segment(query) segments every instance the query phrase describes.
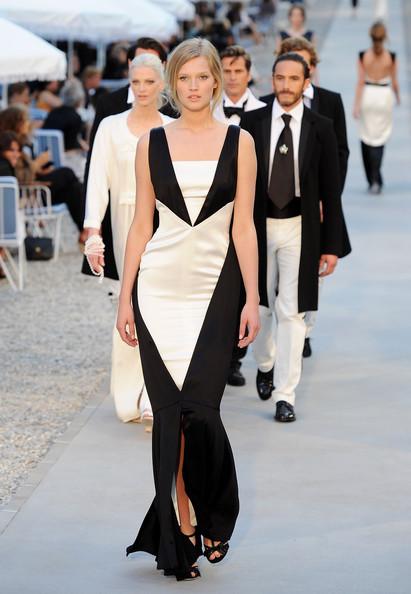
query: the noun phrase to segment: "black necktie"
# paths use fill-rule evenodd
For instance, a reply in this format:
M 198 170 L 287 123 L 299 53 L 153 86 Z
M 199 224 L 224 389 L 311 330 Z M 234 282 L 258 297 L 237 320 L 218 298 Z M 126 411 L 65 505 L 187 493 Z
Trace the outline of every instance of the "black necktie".
M 283 113 L 282 118 L 285 125 L 279 137 L 275 150 L 268 192 L 269 196 L 272 201 L 278 208 L 283 209 L 295 196 L 294 163 L 294 156 L 292 134 L 290 127 L 291 116 Z
M 223 105 L 223 109 L 224 111 L 225 117 L 229 118 L 234 115 L 238 115 L 241 118 L 243 114 L 245 109 L 245 105 L 246 105 L 248 100 L 246 100 L 241 107 L 232 107 Z

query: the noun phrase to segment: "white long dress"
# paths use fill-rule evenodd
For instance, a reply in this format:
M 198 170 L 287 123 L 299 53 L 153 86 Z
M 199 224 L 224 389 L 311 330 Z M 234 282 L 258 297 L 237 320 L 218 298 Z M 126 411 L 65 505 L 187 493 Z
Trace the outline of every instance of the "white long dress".
M 103 119 L 98 128 L 94 142 L 91 158 L 87 189 L 86 208 L 84 227 L 99 228 L 106 212 L 110 195 L 110 207 L 114 256 L 118 273 L 121 281 L 127 236 L 134 215 L 136 187 L 135 176 L 135 157 L 138 139 L 130 130 L 126 122 L 131 110 L 126 111 Z M 118 417 L 125 422 L 138 419 L 141 413 L 152 410 L 145 389 L 140 359 L 137 352 L 123 343 L 114 326 L 113 333 L 111 380 L 111 391 Z M 172 121 L 172 118 L 159 114 L 164 125 Z M 119 281 L 111 281 L 118 286 Z M 140 400 L 140 406 L 136 403 Z

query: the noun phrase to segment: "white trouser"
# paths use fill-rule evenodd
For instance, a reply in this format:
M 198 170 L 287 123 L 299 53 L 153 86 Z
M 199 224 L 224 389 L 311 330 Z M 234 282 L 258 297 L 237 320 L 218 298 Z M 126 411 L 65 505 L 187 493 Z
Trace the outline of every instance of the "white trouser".
M 316 322 L 318 312 L 316 311 L 307 311 L 305 314 L 304 319 L 306 326 L 306 338 L 310 338 L 311 336 L 312 331 Z M 319 277 L 319 292 L 320 292 L 323 282 L 323 277 Z
M 275 402 L 282 400 L 295 404 L 295 389 L 299 382 L 301 374 L 302 354 L 306 332 L 304 313 L 298 313 L 298 280 L 301 246 L 301 216 L 285 219 L 267 219 L 267 290 L 269 307 L 260 306 L 261 329 L 253 345 L 254 356 L 259 369 L 265 373 L 274 367 L 274 382 L 275 388 L 273 395 Z

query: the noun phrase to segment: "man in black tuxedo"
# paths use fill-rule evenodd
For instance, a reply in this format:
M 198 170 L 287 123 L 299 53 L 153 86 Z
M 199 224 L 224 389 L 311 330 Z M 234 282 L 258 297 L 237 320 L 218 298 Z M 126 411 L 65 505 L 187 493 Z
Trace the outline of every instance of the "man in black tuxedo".
M 339 176 L 338 147 L 331 121 L 304 106 L 303 93 L 310 83 L 308 65 L 300 55 L 289 53 L 278 57 L 273 66 L 273 88 L 276 98 L 266 107 L 243 115 L 241 126 L 250 132 L 255 142 L 258 166 L 254 215 L 259 247 L 259 278 L 261 330 L 254 344 L 254 354 L 258 366 L 257 389 L 262 400 L 270 398 L 272 391 L 276 404 L 275 419 L 282 422 L 294 421 L 295 390 L 300 380 L 305 331 L 304 312 L 316 310 L 318 303 L 318 275 L 327 276 L 333 272 L 339 258 L 350 252 L 341 204 L 341 186 Z M 272 331 L 272 323 L 276 323 L 275 340 Z M 275 362 L 275 379 L 272 374 Z M 320 210 L 322 201 L 322 221 Z
M 341 187 L 341 192 L 343 192 L 346 178 L 349 153 L 344 106 L 340 94 L 310 83 L 303 95 L 304 104 L 311 109 L 316 112 L 331 119 L 337 140 Z M 310 78 L 313 79 L 318 61 L 318 55 L 314 45 L 302 37 L 292 37 L 284 40 L 281 45 L 279 55 L 291 52 L 299 54 L 305 59 L 309 66 L 310 70 Z M 311 340 L 311 335 L 316 319 L 316 312 L 307 312 L 305 318 L 307 330 L 303 352 L 303 357 L 308 357 L 312 355 Z M 275 95 L 271 94 L 262 98 L 262 100 L 268 103 L 272 103 Z
M 91 154 L 95 136 L 100 123 L 105 117 L 118 114 L 130 108 L 134 98 L 129 84 L 125 86 L 111 93 L 107 93 L 99 98 L 96 107 L 96 112 L 92 128 L 90 133 L 89 150 L 85 170 L 83 189 L 84 187 L 83 197 L 84 203 L 86 198 L 87 184 Z M 110 214 L 110 202 L 102 223 L 102 227 L 101 231 L 105 247 L 105 259 L 104 276 L 118 281 L 119 278 L 115 262 L 112 241 L 111 219 Z M 147 37 L 140 38 L 129 48 L 127 56 L 129 64 L 137 56 L 143 53 L 152 53 L 160 58 L 161 62 L 165 65 L 167 58 L 167 53 L 165 47 L 155 39 Z M 159 110 L 163 113 L 172 117 L 178 117 L 176 113 L 168 103 Z M 92 274 L 85 258 L 83 262 L 82 272 L 90 275 Z

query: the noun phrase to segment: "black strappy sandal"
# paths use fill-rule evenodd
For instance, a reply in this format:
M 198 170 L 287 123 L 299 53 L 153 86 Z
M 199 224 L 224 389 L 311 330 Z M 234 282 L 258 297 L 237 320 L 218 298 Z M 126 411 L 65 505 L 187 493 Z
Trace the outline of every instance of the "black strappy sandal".
M 229 542 L 220 542 L 219 544 L 211 546 L 204 545 L 204 555 L 210 563 L 214 564 L 219 562 L 223 560 L 227 553 L 229 549 Z M 211 555 L 214 553 L 219 553 L 219 556 L 211 559 Z M 214 542 L 216 541 L 211 541 Z
M 202 576 L 201 575 L 198 565 L 194 565 L 189 568 L 183 572 L 176 570 L 175 575 L 177 581 L 188 581 L 196 579 Z M 197 551 L 199 557 L 202 553 L 201 546 L 198 540 L 199 536 L 196 531 L 192 535 L 187 535 L 181 532 L 181 535 L 185 541 L 184 545 L 190 547 L 188 548 L 194 547 Z M 190 539 L 195 537 L 197 542 L 193 543 Z

